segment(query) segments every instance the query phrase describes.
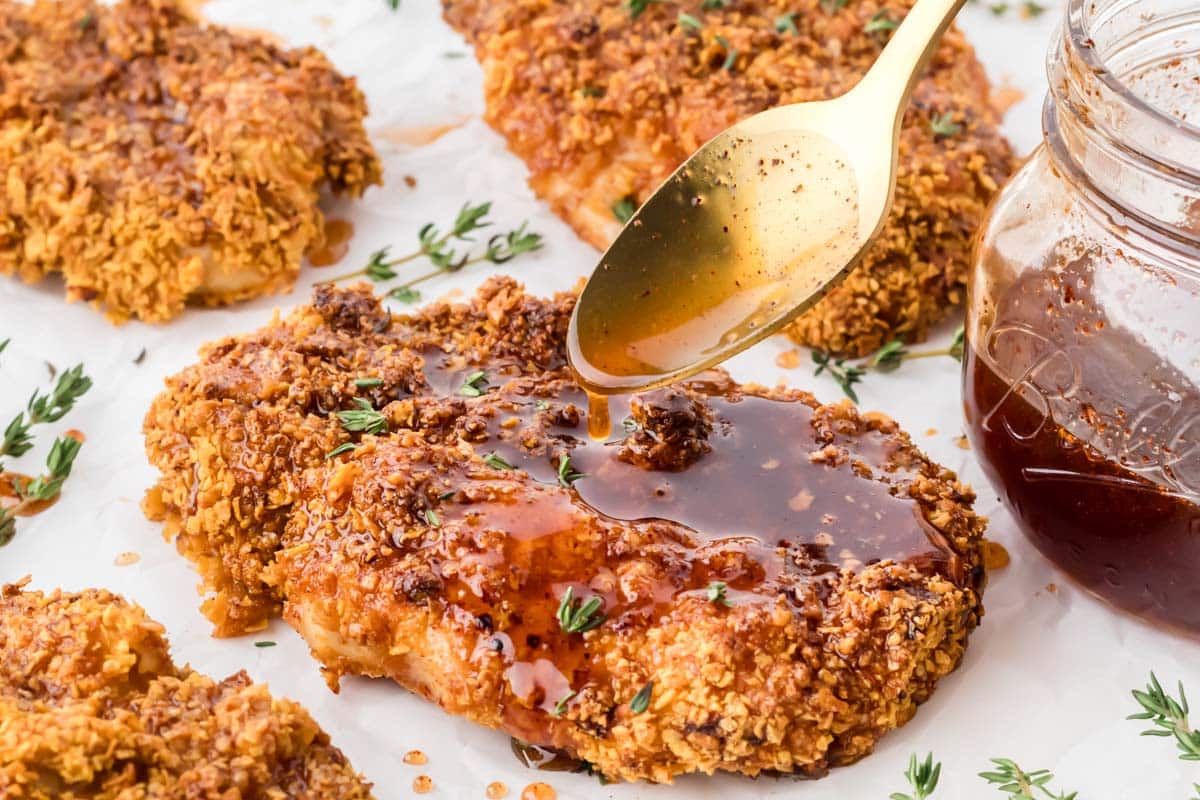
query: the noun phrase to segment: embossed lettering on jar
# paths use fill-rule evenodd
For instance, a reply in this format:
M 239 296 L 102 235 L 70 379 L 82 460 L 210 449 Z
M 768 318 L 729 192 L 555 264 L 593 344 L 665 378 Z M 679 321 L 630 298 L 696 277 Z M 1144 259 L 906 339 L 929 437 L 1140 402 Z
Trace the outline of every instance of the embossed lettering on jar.
M 1047 58 L 1050 87 L 1044 110 L 1045 141 L 999 197 L 979 243 L 971 288 L 964 395 L 971 437 L 987 473 L 1030 540 L 1081 584 L 1116 606 L 1182 632 L 1200 634 L 1200 308 L 1200 5 L 1191 0 L 1069 0 L 1063 27 Z

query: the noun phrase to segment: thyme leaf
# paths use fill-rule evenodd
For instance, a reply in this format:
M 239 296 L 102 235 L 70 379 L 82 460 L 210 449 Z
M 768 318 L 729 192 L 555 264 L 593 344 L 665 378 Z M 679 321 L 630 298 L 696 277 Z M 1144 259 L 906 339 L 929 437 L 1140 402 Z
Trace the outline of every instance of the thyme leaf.
M 585 601 L 576 601 L 573 586 L 568 586 L 561 600 L 557 613 L 557 617 L 563 631 L 568 634 L 579 633 L 584 633 L 600 626 L 605 618 L 601 611 L 603 600 L 600 596 L 595 595 Z

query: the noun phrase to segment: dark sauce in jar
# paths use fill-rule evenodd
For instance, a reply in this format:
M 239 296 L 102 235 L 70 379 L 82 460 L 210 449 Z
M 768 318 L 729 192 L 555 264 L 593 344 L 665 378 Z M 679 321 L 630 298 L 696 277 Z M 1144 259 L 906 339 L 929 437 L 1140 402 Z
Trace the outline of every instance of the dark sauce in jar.
M 966 353 L 964 397 L 971 436 L 985 471 L 1030 540 L 1081 585 L 1118 607 L 1172 629 L 1200 635 L 1200 492 L 1200 393 L 1161 353 L 1148 346 L 1142 337 L 1110 319 L 1098 297 L 1111 289 L 1112 273 L 1097 274 L 1111 268 L 1084 257 L 1054 270 L 1024 274 L 998 300 L 993 318 L 980 327 L 984 332 Z M 1170 298 L 1164 293 L 1157 301 L 1164 316 L 1170 317 Z

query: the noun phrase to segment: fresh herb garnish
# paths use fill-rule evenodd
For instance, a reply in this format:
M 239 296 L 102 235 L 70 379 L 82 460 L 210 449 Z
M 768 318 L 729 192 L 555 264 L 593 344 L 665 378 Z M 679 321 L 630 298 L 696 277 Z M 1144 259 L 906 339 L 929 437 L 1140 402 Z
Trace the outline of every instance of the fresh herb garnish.
M 912 790 L 912 794 L 896 792 L 889 795 L 890 800 L 926 800 L 936 789 L 939 780 L 941 769 L 941 763 L 933 761 L 932 753 L 927 754 L 926 758 L 923 762 L 919 762 L 915 753 L 910 756 L 910 761 L 905 776 Z
M 11 338 L 7 338 L 0 342 L 0 353 L 3 353 L 11 341 Z
M 380 378 L 360 378 L 353 381 L 354 386 L 358 388 L 371 388 L 380 386 L 385 382 Z
M 725 7 L 725 0 L 702 0 L 701 6 L 701 10 L 706 11 L 722 9 Z
M 1039 16 L 1046 11 L 1046 7 L 1032 0 L 1026 0 L 1022 4 L 1021 9 L 1022 15 L 1026 17 L 1031 18 Z
M 387 297 L 404 303 L 414 303 L 419 301 L 422 295 L 420 291 L 408 286 L 402 286 L 391 290 L 387 293 Z
M 23 500 L 35 502 L 51 500 L 59 494 L 63 483 L 69 475 L 82 444 L 80 440 L 71 436 L 64 435 L 56 438 L 46 461 L 46 472 L 16 490 Z
M 775 18 L 774 23 L 774 28 L 776 32 L 780 34 L 789 33 L 793 35 L 799 35 L 799 31 L 795 22 L 796 12 L 788 12 Z
M 254 646 L 257 648 L 267 648 L 276 646 L 276 642 L 268 640 L 262 640 L 254 642 Z
M 344 442 L 328 452 L 325 458 L 326 461 L 344 453 L 352 451 L 357 448 L 357 444 L 353 442 Z
M 576 602 L 573 587 L 568 586 L 561 600 L 557 613 L 557 617 L 564 632 L 568 634 L 579 633 L 584 633 L 600 626 L 606 617 L 600 612 L 603 602 L 601 596 L 593 596 L 587 600 Z
M 662 2 L 662 0 L 626 0 L 625 5 L 631 19 L 637 19 L 643 12 L 647 10 L 650 4 Z
M 595 98 L 601 98 L 605 96 L 606 90 L 602 87 L 588 85 L 579 89 L 579 93 L 586 97 Z
M 636 715 L 643 713 L 648 709 L 653 688 L 653 681 L 648 681 L 634 696 L 630 701 L 629 706 L 631 712 Z
M 726 71 L 732 71 L 736 65 L 737 60 L 739 53 L 737 49 L 732 47 L 730 42 L 723 35 L 717 35 L 715 38 L 718 44 L 726 51 L 727 55 L 721 68 Z
M 965 325 L 959 325 L 954 334 L 951 344 L 947 348 L 915 352 L 910 352 L 904 348 L 904 343 L 898 339 L 888 342 L 870 358 L 867 364 L 870 368 L 882 372 L 894 371 L 903 363 L 910 360 L 932 357 L 948 356 L 961 361 L 965 343 Z
M 820 0 L 820 4 L 823 10 L 827 13 L 832 14 L 846 7 L 848 0 Z
M 7 426 L 0 444 L 0 456 L 18 457 L 32 449 L 31 427 L 37 424 L 56 422 L 68 413 L 83 394 L 91 388 L 92 380 L 82 372 L 82 363 L 61 374 L 51 393 L 43 395 L 36 390 L 28 401 L 25 411 L 19 413 Z
M 427 523 L 432 527 L 440 527 L 441 523 L 440 518 L 434 509 L 428 508 L 424 510 L 424 517 Z
M 870 34 L 882 32 L 890 32 L 899 27 L 899 22 L 890 18 L 887 9 L 879 9 L 867 23 L 864 28 L 864 32 Z
M 570 455 L 564 454 L 560 456 L 557 473 L 559 485 L 565 488 L 569 488 L 579 479 L 585 477 L 584 473 L 577 472 L 572 466 Z
M 457 391 L 459 395 L 469 397 L 480 397 L 486 390 L 487 382 L 487 375 L 485 371 L 476 371 L 469 374 Z
M 534 403 L 536 408 L 541 411 L 545 411 L 550 409 L 550 404 L 547 400 L 543 399 L 539 399 Z
M 427 258 L 437 269 L 410 280 L 389 292 L 388 297 L 404 302 L 415 302 L 421 294 L 412 287 L 445 273 L 455 272 L 473 264 L 485 261 L 497 264 L 504 263 L 522 254 L 542 248 L 542 235 L 527 231 L 528 221 L 510 231 L 490 237 L 482 254 L 472 256 L 469 251 L 460 253 L 450 244 L 455 241 L 473 243 L 471 234 L 490 225 L 487 217 L 491 209 L 491 202 L 463 205 L 450 229 L 444 233 L 433 223 L 426 223 L 418 232 L 418 249 L 397 258 L 389 258 L 389 246 L 373 252 L 364 268 L 335 277 L 325 282 L 333 283 L 359 277 L 366 277 L 375 283 L 397 278 L 396 267 L 420 258 Z
M 632 217 L 637 209 L 634 199 L 632 197 L 626 196 L 613 204 L 611 208 L 613 214 L 616 219 L 623 224 L 628 222 Z
M 142 348 L 138 354 L 133 360 L 132 363 L 135 365 L 141 365 L 144 361 L 147 355 L 147 351 L 146 348 Z
M 344 429 L 350 432 L 363 432 L 377 435 L 387 431 L 388 427 L 388 420 L 383 414 L 375 409 L 367 399 L 355 397 L 353 401 L 357 408 L 335 412 Z
M 732 607 L 732 603 L 727 599 L 727 584 L 723 581 L 711 581 L 706 588 L 708 601 L 716 605 L 721 605 L 727 607 Z
M 866 372 L 863 368 L 846 363 L 846 359 L 842 358 L 835 359 L 828 354 L 821 350 L 814 350 L 812 354 L 813 360 L 818 365 L 813 375 L 819 375 L 827 371 L 834 379 L 842 389 L 846 396 L 857 403 L 859 398 L 852 387 L 861 381 Z
M 1179 759 L 1189 761 L 1200 761 L 1200 730 L 1193 729 L 1189 721 L 1190 708 L 1182 682 L 1178 683 L 1179 699 L 1175 698 L 1165 692 L 1152 671 L 1145 691 L 1133 690 L 1132 696 L 1142 708 L 1142 712 L 1131 715 L 1126 719 L 1151 721 L 1152 726 L 1142 732 L 1142 736 L 1170 737 L 1174 739 L 1179 750 Z
M 401 4 L 401 0 L 385 0 L 386 5 L 390 10 L 395 11 L 399 9 Z
M 947 111 L 941 114 L 933 114 L 930 119 L 930 129 L 936 136 L 945 137 L 953 136 L 959 133 L 962 129 L 962 125 L 954 121 L 952 112 Z
M 688 31 L 693 32 L 698 32 L 702 30 L 703 24 L 699 19 L 692 15 L 680 10 L 677 17 L 677 24 Z
M 550 712 L 553 717 L 557 718 L 562 716 L 566 711 L 568 702 L 574 697 L 576 696 L 577 692 L 573 690 L 568 690 L 556 703 L 552 711 Z
M 443 492 L 438 495 L 437 498 L 440 501 L 444 501 L 453 498 L 456 494 L 458 490 L 452 489 Z
M 632 416 L 627 416 L 622 419 L 622 427 L 626 434 L 631 434 L 639 432 L 641 429 L 641 424 Z
M 483 462 L 493 469 L 504 470 L 516 470 L 515 466 L 507 461 L 495 452 L 492 452 L 483 457 Z
M 1055 777 L 1049 770 L 1037 770 L 1026 773 L 1014 761 L 1004 758 L 992 758 L 993 769 L 978 775 L 992 785 L 997 785 L 1000 792 L 1008 795 L 1013 800 L 1036 800 L 1043 797 L 1053 800 L 1076 800 L 1077 792 L 1068 792 L 1056 793 L 1046 786 Z

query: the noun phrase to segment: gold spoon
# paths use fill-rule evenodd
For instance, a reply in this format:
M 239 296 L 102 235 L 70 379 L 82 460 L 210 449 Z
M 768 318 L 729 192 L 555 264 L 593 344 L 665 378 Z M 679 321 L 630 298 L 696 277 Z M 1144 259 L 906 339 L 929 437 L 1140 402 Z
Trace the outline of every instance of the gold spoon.
M 583 386 L 592 394 L 622 393 L 671 383 L 717 364 L 771 334 L 811 307 L 855 266 L 883 226 L 893 198 L 901 119 L 915 84 L 940 38 L 965 0 L 918 0 L 865 77 L 849 92 L 833 100 L 794 104 L 767 110 L 734 125 L 706 143 L 668 178 L 631 218 L 601 260 L 577 302 L 568 333 L 568 356 Z

